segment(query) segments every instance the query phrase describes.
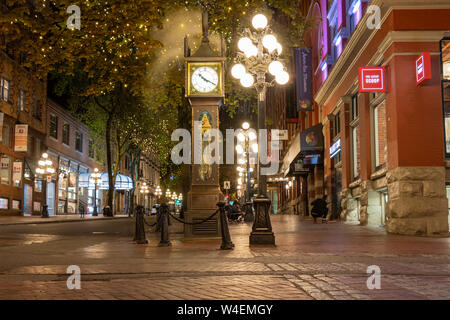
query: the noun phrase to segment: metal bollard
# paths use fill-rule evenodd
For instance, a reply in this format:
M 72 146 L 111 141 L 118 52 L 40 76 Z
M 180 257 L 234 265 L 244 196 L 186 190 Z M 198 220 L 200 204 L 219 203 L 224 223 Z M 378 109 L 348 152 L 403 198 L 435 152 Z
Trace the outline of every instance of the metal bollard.
M 230 250 L 234 248 L 234 244 L 232 243 L 230 235 L 228 226 L 228 222 L 224 208 L 225 204 L 226 203 L 221 201 L 217 203 L 218 208 L 219 206 L 220 214 L 221 233 L 222 239 L 222 243 L 220 249 L 223 250 Z
M 49 218 L 48 207 L 48 205 L 43 205 L 42 210 L 41 217 L 44 218 Z
M 169 216 L 169 208 L 167 204 L 163 204 L 160 206 L 161 222 L 161 238 L 160 243 L 157 245 L 161 247 L 164 246 L 171 246 L 171 242 L 169 240 L 168 222 Z
M 136 209 L 136 219 L 135 232 L 135 236 L 133 240 L 134 241 L 139 244 L 147 244 L 148 242 L 146 239 L 145 235 L 144 220 L 144 214 L 143 207 L 141 206 L 137 206 Z

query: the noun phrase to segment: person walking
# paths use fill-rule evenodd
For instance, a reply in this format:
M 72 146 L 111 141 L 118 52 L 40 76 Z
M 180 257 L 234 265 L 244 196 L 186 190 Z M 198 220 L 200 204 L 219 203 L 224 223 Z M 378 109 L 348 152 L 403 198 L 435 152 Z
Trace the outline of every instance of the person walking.
M 317 222 L 317 218 L 322 217 L 322 223 L 327 223 L 326 216 L 327 218 L 328 211 L 326 199 L 327 197 L 325 194 L 322 198 L 318 198 L 314 200 L 311 204 L 312 205 L 311 214 L 313 217 L 315 225 Z
M 84 218 L 85 216 L 85 209 L 84 205 L 80 205 L 79 210 L 80 208 L 80 214 L 81 218 Z

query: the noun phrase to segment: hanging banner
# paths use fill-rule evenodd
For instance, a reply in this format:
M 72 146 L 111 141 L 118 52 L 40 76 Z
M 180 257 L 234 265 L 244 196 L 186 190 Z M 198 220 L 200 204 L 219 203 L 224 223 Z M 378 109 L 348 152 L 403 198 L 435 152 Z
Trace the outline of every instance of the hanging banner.
M 302 152 L 305 151 L 319 151 L 323 150 L 324 144 L 324 140 L 322 130 L 322 124 L 318 124 L 318 125 L 313 126 L 305 130 L 301 131 L 300 136 L 300 148 Z
M 19 152 L 27 152 L 28 125 L 24 125 L 20 124 L 15 126 L 15 140 L 14 151 Z
M 386 79 L 386 69 L 383 67 L 359 67 L 359 92 L 387 92 Z
M 13 164 L 13 180 L 15 184 L 20 185 L 20 184 L 22 180 L 22 162 L 20 161 L 14 161 Z
M 4 113 L 2 112 L 0 112 L 0 142 L 3 142 L 3 127 L 4 117 Z
M 430 52 L 424 52 L 416 59 L 415 63 L 416 85 L 420 85 L 422 83 L 426 80 L 430 80 L 432 78 L 431 71 L 431 61 Z
M 10 162 L 10 158 L 7 156 L 2 156 L 1 159 L 0 178 L 2 183 L 9 184 L 10 174 L 10 166 L 9 168 Z
M 294 48 L 295 63 L 296 73 L 296 85 L 297 107 L 297 111 L 313 111 L 312 88 L 312 71 L 311 48 Z

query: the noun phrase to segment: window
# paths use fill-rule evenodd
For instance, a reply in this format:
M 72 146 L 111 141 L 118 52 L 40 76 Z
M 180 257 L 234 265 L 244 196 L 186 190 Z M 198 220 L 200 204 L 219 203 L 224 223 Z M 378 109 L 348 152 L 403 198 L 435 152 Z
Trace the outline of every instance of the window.
M 12 209 L 15 210 L 20 210 L 21 200 L 13 200 L 12 203 Z
M 35 180 L 34 182 L 35 190 L 34 188 L 35 192 L 40 192 L 38 193 L 42 192 L 43 181 L 41 180 Z
M 351 121 L 350 126 L 351 142 L 351 146 L 352 176 L 353 180 L 358 179 L 360 174 L 360 141 L 359 118 L 358 94 L 352 95 L 351 104 Z
M 3 126 L 3 134 L 2 141 L 3 145 L 7 147 L 11 147 L 11 129 L 9 125 L 5 124 Z
M 33 108 L 33 117 L 38 120 L 42 120 L 42 112 L 41 101 L 39 99 L 35 98 L 34 97 Z
M 0 208 L 1 210 L 5 210 L 9 209 L 9 199 L 7 198 L 0 198 Z
M 91 138 L 89 141 L 89 157 L 93 159 L 95 155 L 94 146 L 94 142 Z
M 69 124 L 65 123 L 63 126 L 62 131 L 62 141 L 64 144 L 69 145 L 70 128 Z
M 352 96 L 351 107 L 352 117 L 352 121 L 358 119 L 359 115 L 358 97 L 358 94 L 356 94 Z
M 375 163 L 376 171 L 382 167 L 386 164 L 387 158 L 387 148 L 386 125 L 386 105 L 384 101 L 377 106 L 373 108 L 373 113 L 374 151 Z
M 52 114 L 50 114 L 50 126 L 49 131 L 50 137 L 55 138 L 53 139 L 58 139 L 58 118 L 56 115 Z
M 333 127 L 334 131 L 333 129 L 334 136 L 337 136 L 340 132 L 340 112 L 339 112 L 334 116 Z
M 1 78 L 0 87 L 0 96 L 1 100 L 8 102 L 10 102 L 10 81 L 3 77 Z
M 21 88 L 19 88 L 18 105 L 18 110 L 21 111 L 26 111 L 26 91 Z
M 82 152 L 83 152 L 83 134 L 77 131 L 75 133 L 75 147 L 77 151 Z
M 4 184 L 9 185 L 10 183 L 10 171 L 11 173 L 10 166 L 10 159 L 8 156 L 4 155 L 1 158 L 0 176 L 1 184 Z
M 446 157 L 450 157 L 450 38 L 446 38 L 441 41 L 440 45 L 441 49 L 441 56 L 442 86 L 442 97 L 444 120 L 444 129 L 445 145 Z

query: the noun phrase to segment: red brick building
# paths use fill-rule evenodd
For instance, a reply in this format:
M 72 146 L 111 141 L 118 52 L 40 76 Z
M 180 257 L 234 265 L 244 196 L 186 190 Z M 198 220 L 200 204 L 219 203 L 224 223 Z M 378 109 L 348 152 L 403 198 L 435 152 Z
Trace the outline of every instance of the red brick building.
M 39 214 L 44 203 L 44 190 L 42 182 L 34 174 L 44 143 L 45 135 L 46 93 L 46 83 L 37 79 L 33 78 L 31 74 L 14 60 L 14 53 L 12 49 L 7 52 L 0 51 L 0 155 L 1 159 L 0 176 L 0 215 L 26 215 Z
M 317 0 L 310 3 L 307 14 L 319 23 L 305 38 L 306 46 L 311 48 L 313 111 L 299 111 L 299 133 L 315 125 L 322 125 L 324 142 L 323 162 L 309 167 L 308 177 L 298 181 L 301 187 L 293 197 L 305 197 L 304 189 L 308 189 L 308 203 L 324 193 L 328 195 L 330 213 L 349 221 L 357 221 L 363 225 L 386 226 L 388 232 L 401 234 L 428 235 L 448 233 L 448 200 L 446 196 L 446 182 L 450 180 L 449 170 L 450 142 L 449 102 L 450 58 L 450 1 L 413 1 Z M 362 92 L 363 81 L 359 79 L 359 67 L 384 67 L 386 75 L 377 79 L 384 80 L 385 92 Z M 425 52 L 425 65 L 429 60 L 431 77 L 420 84 L 416 84 L 416 71 L 421 72 L 415 61 Z M 284 169 L 296 161 L 304 159 L 305 153 L 300 149 L 298 153 L 286 150 L 283 160 Z M 295 143 L 291 143 L 290 149 L 297 148 Z

